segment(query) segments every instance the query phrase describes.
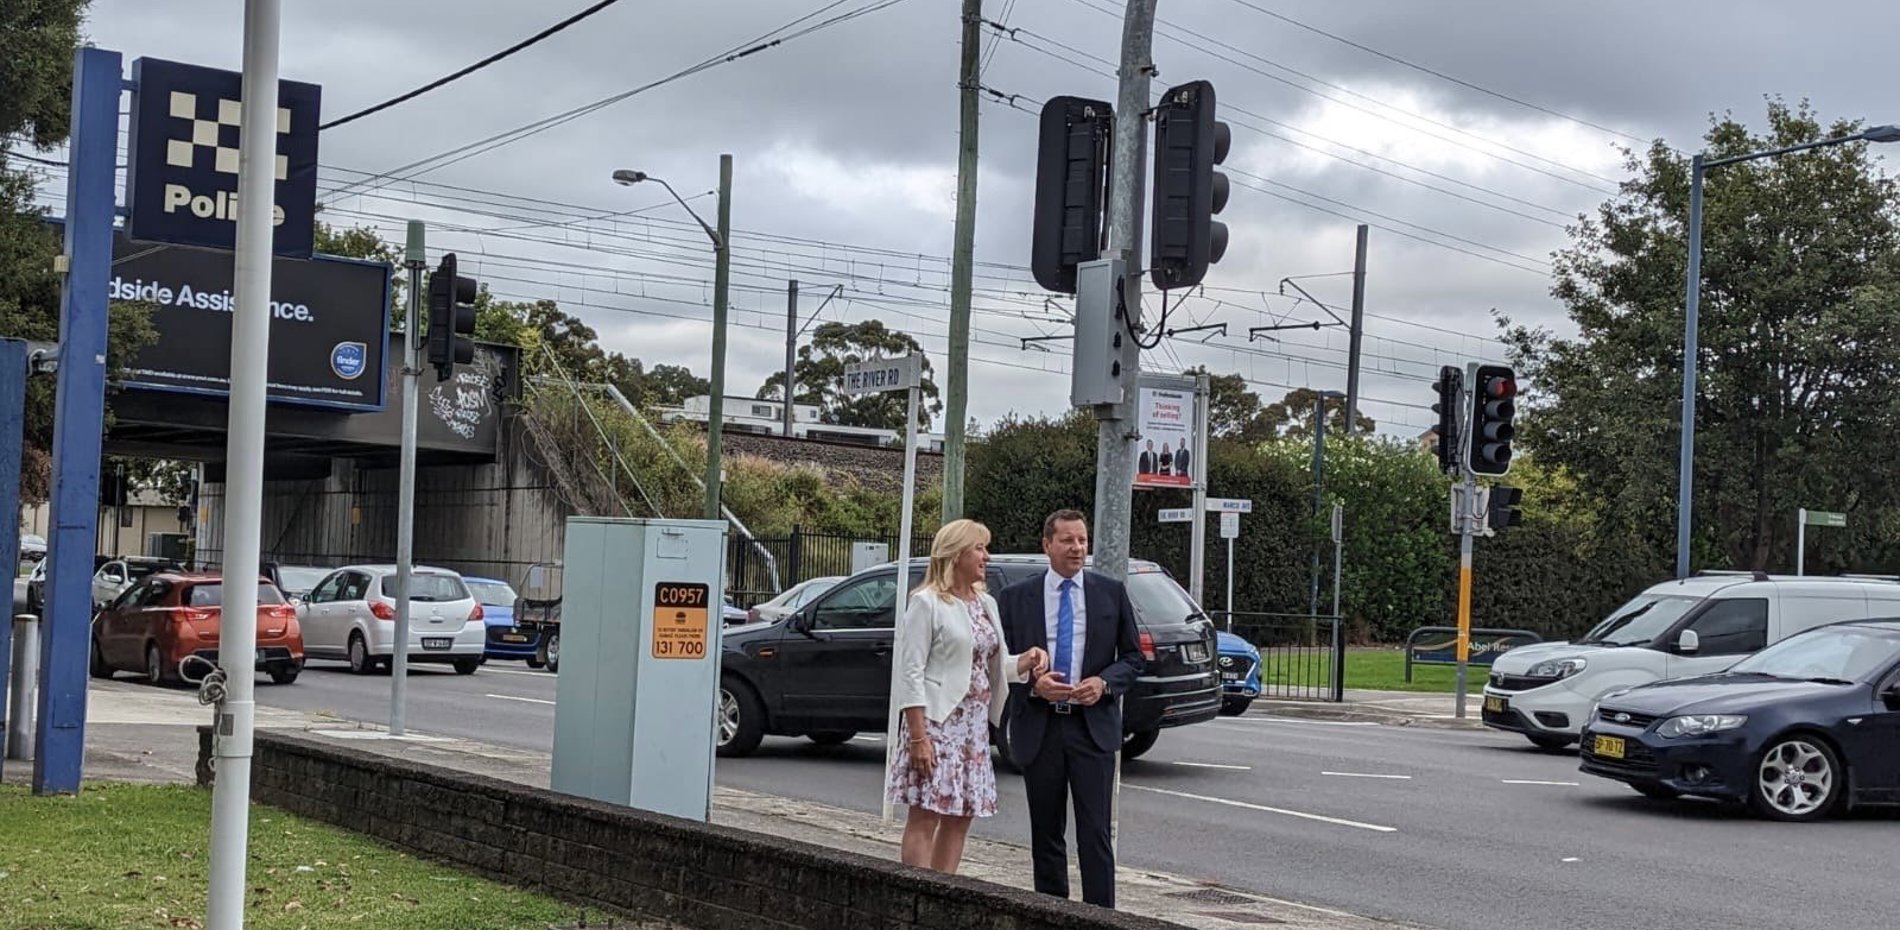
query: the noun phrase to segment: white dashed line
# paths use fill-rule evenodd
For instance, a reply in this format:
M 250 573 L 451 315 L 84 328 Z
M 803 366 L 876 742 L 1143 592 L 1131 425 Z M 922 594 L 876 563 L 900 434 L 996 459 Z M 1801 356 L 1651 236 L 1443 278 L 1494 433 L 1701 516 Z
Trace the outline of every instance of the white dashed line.
M 885 741 L 884 737 L 873 735 L 860 735 L 852 737 L 853 741 L 881 743 Z
M 1146 786 L 1125 783 L 1121 786 L 1126 790 L 1142 791 L 1166 796 L 1279 815 L 1382 833 L 1396 833 L 1398 828 L 1361 822 L 1233 800 Z
M 490 693 L 485 695 L 488 698 L 534 704 L 551 706 L 557 703 L 552 700 L 548 700 Z
M 1252 766 L 1179 761 L 1171 763 L 1176 766 L 1195 768 L 1236 771 L 1252 771 Z
M 1411 780 L 1413 776 L 1407 775 L 1324 771 L 1320 773 L 1324 776 L 1375 779 L 1400 780 Z
M 1566 857 L 1560 860 L 1563 863 L 1572 863 L 1580 861 L 1579 857 Z
M 1501 779 L 1502 784 L 1541 786 L 1566 787 L 1580 787 L 1578 782 L 1558 781 L 1505 779 Z

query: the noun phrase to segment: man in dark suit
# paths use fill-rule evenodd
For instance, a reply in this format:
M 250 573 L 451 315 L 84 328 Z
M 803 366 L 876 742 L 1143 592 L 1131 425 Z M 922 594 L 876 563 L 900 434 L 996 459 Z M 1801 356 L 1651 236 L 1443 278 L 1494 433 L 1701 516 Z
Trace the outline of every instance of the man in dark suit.
M 1158 467 L 1158 460 L 1154 448 L 1153 440 L 1147 440 L 1145 451 L 1139 454 L 1137 474 L 1156 474 Z
M 1013 685 L 1007 736 L 1012 758 L 1023 769 L 1031 824 L 1035 890 L 1068 898 L 1067 809 L 1073 799 L 1084 902 L 1114 908 L 1115 863 L 1110 834 L 1115 760 L 1123 739 L 1120 699 L 1144 669 L 1132 603 L 1123 584 L 1107 576 L 1082 570 L 1089 552 L 1088 527 L 1083 513 L 1061 509 L 1045 518 L 1042 541 L 1051 566 L 1046 573 L 1005 588 L 999 599 L 1002 626 L 1011 653 L 1042 646 L 1052 655 L 1050 670 L 1027 685 Z
M 1190 467 L 1191 455 L 1188 443 L 1184 442 L 1182 448 L 1174 454 L 1174 475 L 1192 477 L 1192 472 Z

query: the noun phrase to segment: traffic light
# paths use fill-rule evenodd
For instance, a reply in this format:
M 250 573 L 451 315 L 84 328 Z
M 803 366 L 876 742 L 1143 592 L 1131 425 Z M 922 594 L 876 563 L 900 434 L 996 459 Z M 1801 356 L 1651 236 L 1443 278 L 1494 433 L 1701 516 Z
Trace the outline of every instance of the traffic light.
M 1050 97 L 1041 111 L 1030 264 L 1035 278 L 1044 289 L 1069 294 L 1076 293 L 1076 268 L 1081 263 L 1100 259 L 1113 126 L 1113 109 L 1108 102 L 1068 96 Z
M 430 280 L 428 298 L 429 326 L 427 337 L 427 360 L 435 368 L 439 381 L 446 381 L 452 376 L 455 365 L 472 363 L 474 350 L 472 338 L 476 327 L 476 310 L 473 304 L 478 292 L 478 284 L 475 280 L 457 275 L 457 257 L 453 253 L 445 255 Z
M 1514 370 L 1507 366 L 1479 364 L 1473 367 L 1472 388 L 1473 400 L 1466 466 L 1473 475 L 1502 476 L 1508 472 L 1511 459 L 1517 385 Z
M 1229 188 L 1227 176 L 1213 169 L 1227 158 L 1232 136 L 1228 125 L 1215 119 L 1216 97 L 1211 82 L 1195 81 L 1169 89 L 1155 109 L 1155 138 L 1150 273 L 1154 286 L 1162 291 L 1199 285 L 1211 264 L 1221 260 L 1228 242 L 1227 226 L 1212 219 L 1227 203 Z
M 1456 366 L 1442 366 L 1440 376 L 1434 387 L 1437 397 L 1431 408 L 1438 416 L 1435 450 L 1441 472 L 1454 473 L 1461 467 L 1460 414 L 1463 386 L 1463 371 Z
M 1523 493 L 1521 488 L 1502 486 L 1491 486 L 1488 493 L 1487 528 L 1494 532 L 1521 525 L 1522 521 L 1522 514 L 1519 508 Z

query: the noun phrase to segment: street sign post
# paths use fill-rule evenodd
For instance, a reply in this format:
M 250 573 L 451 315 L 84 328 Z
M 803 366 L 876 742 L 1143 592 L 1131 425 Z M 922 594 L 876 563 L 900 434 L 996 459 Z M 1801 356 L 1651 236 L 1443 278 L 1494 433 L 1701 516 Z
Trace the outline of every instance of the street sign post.
M 1800 576 L 1805 575 L 1805 543 L 1806 529 L 1809 525 L 1824 527 L 1845 528 L 1847 524 L 1846 515 L 1840 512 L 1812 511 L 1800 507 L 1797 512 L 1797 562 L 1795 575 Z
M 1234 575 L 1234 540 L 1239 536 L 1240 510 L 1219 510 L 1220 516 L 1220 536 L 1227 541 L 1226 584 L 1226 598 L 1225 602 L 1228 628 L 1232 626 Z M 1226 503 L 1251 503 L 1247 502 L 1222 501 Z M 1212 505 L 1215 501 L 1210 501 L 1210 510 Z
M 1206 502 L 1206 508 L 1209 512 L 1232 513 L 1252 513 L 1252 500 L 1245 499 L 1209 498 Z
M 876 358 L 848 365 L 845 369 L 843 391 L 849 394 L 877 393 L 901 390 L 907 391 L 903 478 L 895 588 L 894 623 L 901 624 L 907 594 L 906 585 L 912 535 L 917 443 L 917 426 L 923 358 L 915 353 L 896 358 Z M 893 701 L 887 711 L 885 778 L 887 784 L 898 744 L 898 714 Z M 887 797 L 882 805 L 882 819 L 888 823 L 893 819 L 893 806 Z M 895 694 L 899 664 L 893 661 L 891 688 Z

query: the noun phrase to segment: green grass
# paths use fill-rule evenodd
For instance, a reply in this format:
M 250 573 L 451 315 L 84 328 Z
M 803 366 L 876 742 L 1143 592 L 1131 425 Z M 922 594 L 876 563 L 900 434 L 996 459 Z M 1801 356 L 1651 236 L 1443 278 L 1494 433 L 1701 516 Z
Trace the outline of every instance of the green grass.
M 1359 647 L 1347 649 L 1345 684 L 1350 689 L 1448 693 L 1455 691 L 1455 668 L 1451 666 L 1414 665 L 1412 682 L 1404 681 L 1404 650 L 1394 647 Z M 1323 649 L 1303 650 L 1291 653 L 1276 649 L 1263 654 L 1263 684 L 1330 684 L 1330 651 Z M 1468 674 L 1468 687 L 1473 694 L 1479 691 L 1488 672 L 1485 666 L 1472 665 Z
M 178 786 L 95 785 L 86 787 L 78 798 L 36 798 L 20 786 L 0 786 L 0 925 L 4 930 L 199 930 L 204 924 L 207 891 L 210 791 Z M 246 924 L 259 930 L 534 930 L 575 924 L 580 909 L 411 857 L 357 835 L 262 807 L 252 808 Z

